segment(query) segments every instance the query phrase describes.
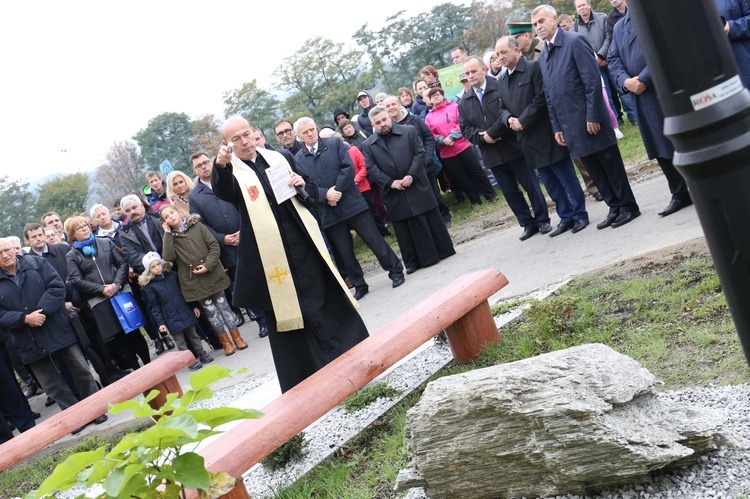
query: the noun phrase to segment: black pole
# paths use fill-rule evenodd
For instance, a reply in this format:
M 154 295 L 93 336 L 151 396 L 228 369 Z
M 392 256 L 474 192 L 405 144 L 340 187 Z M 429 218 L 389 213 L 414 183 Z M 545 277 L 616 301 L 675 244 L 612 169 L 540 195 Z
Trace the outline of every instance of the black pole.
M 686 180 L 708 243 L 746 358 L 750 363 L 750 132 L 750 91 L 744 88 L 719 14 L 713 0 L 628 0 L 628 5 L 665 117 L 665 133 L 675 145 L 674 165 Z

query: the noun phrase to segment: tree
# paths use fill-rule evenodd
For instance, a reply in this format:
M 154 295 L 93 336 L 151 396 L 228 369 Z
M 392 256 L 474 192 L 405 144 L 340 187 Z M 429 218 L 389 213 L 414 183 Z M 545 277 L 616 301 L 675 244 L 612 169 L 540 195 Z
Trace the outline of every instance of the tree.
M 130 141 L 116 141 L 105 154 L 105 160 L 96 170 L 95 174 L 96 182 L 93 189 L 99 200 L 108 207 L 128 193 L 139 190 L 145 183 L 145 164 L 139 153 L 137 145 Z
M 365 23 L 354 35 L 355 41 L 363 47 L 373 60 L 379 60 L 384 66 L 384 78 L 387 88 L 397 88 L 411 83 L 418 75 L 420 69 L 426 65 L 431 65 L 439 69 L 453 64 L 449 53 L 454 46 L 462 44 L 464 32 L 472 25 L 472 12 L 470 6 L 444 3 L 434 7 L 428 12 L 424 12 L 409 18 L 404 17 L 405 11 L 401 11 L 386 19 L 388 24 L 380 31 L 371 31 Z
M 28 182 L 20 181 L 12 181 L 7 175 L 0 178 L 0 205 L 3 209 L 0 212 L 0 237 L 5 237 L 13 235 L 23 238 L 23 228 L 26 223 L 30 222 L 30 214 L 34 212 L 35 197 L 29 190 L 29 186 Z
M 39 217 L 43 214 L 49 211 L 57 212 L 62 220 L 78 214 L 87 209 L 86 205 L 86 201 L 89 191 L 88 176 L 84 173 L 77 173 L 75 174 L 65 175 L 40 185 L 37 189 L 38 198 L 35 207 L 36 216 Z
M 329 39 L 317 37 L 304 42 L 303 49 L 284 60 L 274 73 L 279 81 L 279 86 L 290 94 L 281 107 L 285 117 L 293 121 L 303 115 L 311 116 L 318 124 L 329 123 L 333 120 L 332 112 L 335 107 L 351 107 L 359 90 L 372 87 L 375 82 L 372 69 L 365 63 L 363 51 L 348 49 L 341 43 L 335 43 Z
M 141 155 L 149 169 L 157 170 L 162 161 L 169 160 L 174 167 L 192 175 L 189 159 L 191 152 L 192 122 L 186 113 L 162 113 L 149 121 L 148 126 L 137 133 L 133 138 L 139 145 L 141 149 Z
M 475 54 L 481 56 L 484 49 L 495 46 L 497 39 L 506 34 L 507 30 L 506 24 L 513 21 L 511 17 L 511 4 L 505 0 L 496 0 L 488 2 L 473 2 L 471 6 L 472 21 L 471 25 L 464 34 L 463 39 L 463 43 L 469 54 Z
M 218 122 L 213 114 L 207 114 L 192 122 L 191 153 L 199 151 L 207 152 L 211 156 L 216 154 L 220 145 L 221 139 Z
M 526 19 L 530 20 L 530 15 L 533 9 L 539 5 L 548 4 L 552 6 L 557 12 L 558 16 L 561 14 L 567 14 L 575 19 L 577 16 L 573 0 L 521 0 L 516 2 L 519 8 L 519 13 L 525 13 L 527 15 L 518 19 Z M 593 12 L 608 13 L 613 9 L 609 0 L 591 0 L 591 4 Z
M 235 115 L 240 115 L 247 119 L 252 125 L 260 129 L 267 135 L 271 131 L 277 117 L 280 103 L 276 96 L 267 90 L 261 88 L 257 85 L 257 81 L 254 78 L 252 81 L 244 84 L 239 88 L 231 91 L 225 92 L 223 96 L 226 107 L 224 113 L 228 117 Z

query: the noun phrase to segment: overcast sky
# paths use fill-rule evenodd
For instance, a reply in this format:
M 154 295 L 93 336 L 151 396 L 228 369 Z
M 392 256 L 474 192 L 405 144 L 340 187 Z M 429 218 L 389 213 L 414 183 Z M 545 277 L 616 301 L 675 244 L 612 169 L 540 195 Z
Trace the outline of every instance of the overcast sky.
M 28 3 L 3 1 L 0 9 L 4 29 L 0 30 L 0 65 L 4 75 L 0 100 L 2 119 L 0 138 L 6 161 L 1 173 L 32 180 L 57 172 L 66 173 L 95 170 L 114 141 L 128 139 L 162 112 L 184 112 L 194 118 L 209 112 L 222 117 L 224 106 L 221 94 L 255 78 L 263 88 L 272 88 L 272 71 L 310 37 L 323 36 L 353 45 L 352 35 L 365 21 L 375 28 L 383 26 L 387 17 L 405 8 L 410 16 L 431 9 L 440 0 L 382 0 L 366 3 L 337 0 L 318 2 L 246 0 L 232 3 L 186 0 L 79 1 L 65 2 L 42 0 Z

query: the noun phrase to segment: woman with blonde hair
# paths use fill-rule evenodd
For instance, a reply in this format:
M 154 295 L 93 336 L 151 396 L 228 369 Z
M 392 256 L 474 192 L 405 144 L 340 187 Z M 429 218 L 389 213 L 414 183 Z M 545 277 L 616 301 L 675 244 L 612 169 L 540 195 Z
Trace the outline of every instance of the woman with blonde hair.
M 173 171 L 166 177 L 166 194 L 172 205 L 176 207 L 181 216 L 185 218 L 189 216 L 189 193 L 192 189 L 193 185 L 192 180 L 188 175 L 181 171 Z

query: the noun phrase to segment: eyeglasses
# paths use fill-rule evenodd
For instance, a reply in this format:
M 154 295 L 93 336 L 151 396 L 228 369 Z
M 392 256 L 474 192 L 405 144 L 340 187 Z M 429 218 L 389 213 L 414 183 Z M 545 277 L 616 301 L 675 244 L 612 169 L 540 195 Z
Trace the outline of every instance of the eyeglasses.
M 87 229 L 90 230 L 90 226 L 87 224 L 83 224 L 85 225 L 81 225 L 75 228 L 75 232 L 83 232 Z
M 282 130 L 276 133 L 277 138 L 278 137 L 281 137 L 285 135 L 288 135 L 292 133 L 292 129 L 291 128 L 287 128 L 289 129 Z
M 195 165 L 194 166 L 193 168 L 195 169 L 199 169 L 204 167 L 210 164 L 212 160 L 208 159 L 202 162 Z

